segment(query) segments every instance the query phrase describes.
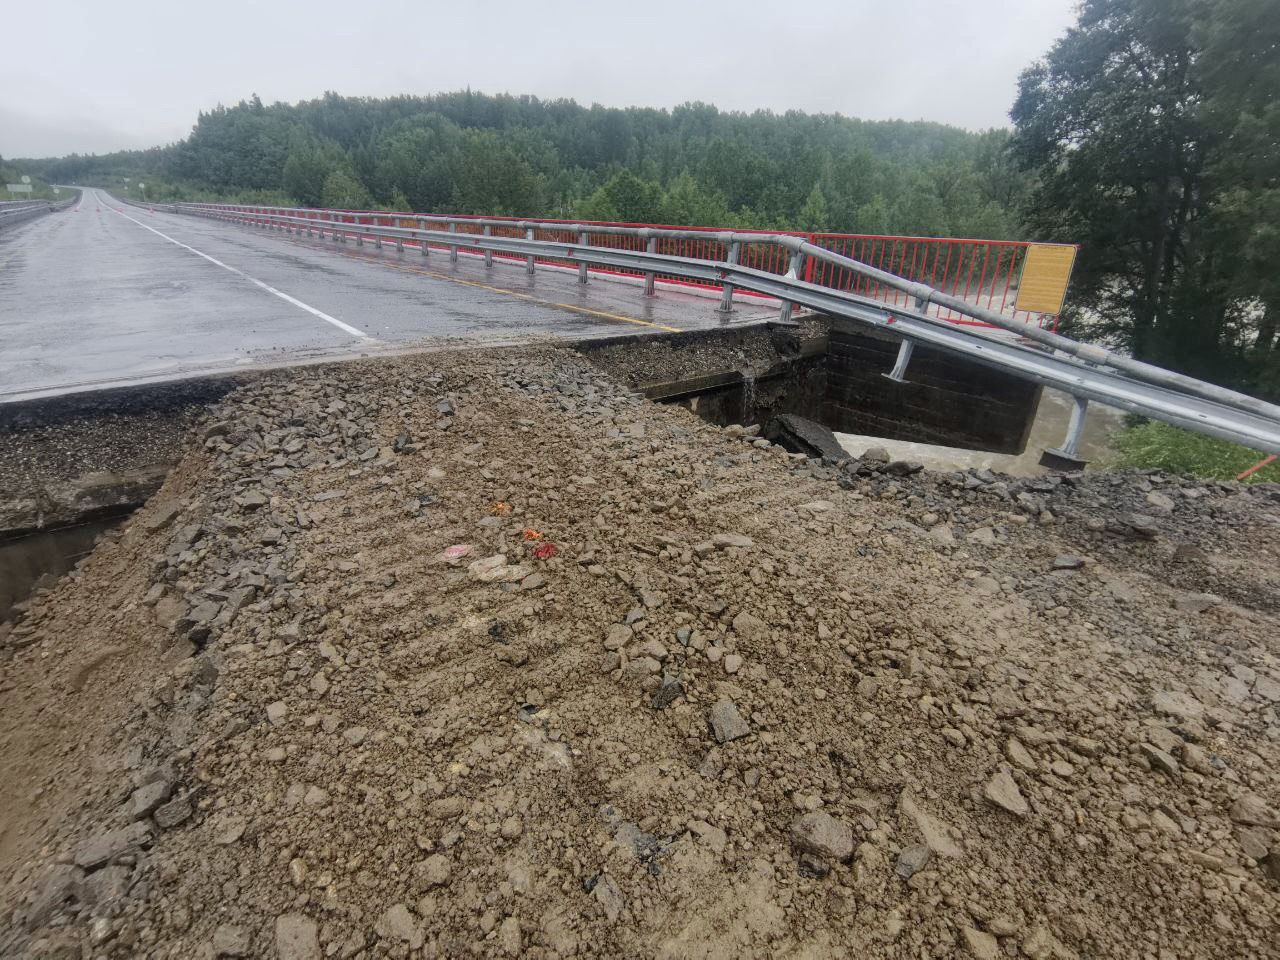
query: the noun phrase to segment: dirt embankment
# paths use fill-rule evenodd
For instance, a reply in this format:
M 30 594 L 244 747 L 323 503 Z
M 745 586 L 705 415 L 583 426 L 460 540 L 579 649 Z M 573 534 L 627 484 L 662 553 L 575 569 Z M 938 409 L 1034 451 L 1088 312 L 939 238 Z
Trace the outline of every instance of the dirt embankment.
M 33 607 L 8 637 L 0 682 L 0 789 L 4 956 L 199 957 L 515 956 L 1280 957 L 1280 649 L 1276 641 L 1277 493 L 1138 476 L 1013 481 L 989 474 L 930 475 L 868 457 L 836 469 L 646 402 L 572 353 L 545 350 L 443 355 L 302 370 L 267 378 L 227 398 L 199 425 L 189 453 L 149 505 Z

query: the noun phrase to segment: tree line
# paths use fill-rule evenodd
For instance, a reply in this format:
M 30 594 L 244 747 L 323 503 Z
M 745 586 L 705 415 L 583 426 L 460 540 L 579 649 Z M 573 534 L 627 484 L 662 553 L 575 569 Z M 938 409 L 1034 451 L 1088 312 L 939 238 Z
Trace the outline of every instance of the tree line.
M 831 115 L 724 112 L 700 102 L 669 109 L 586 107 L 570 101 L 463 91 L 429 96 L 351 98 L 332 93 L 298 104 L 264 104 L 258 97 L 202 113 L 187 139 L 166 148 L 28 162 L 50 177 L 123 187 L 124 177 L 143 178 L 151 198 L 222 198 L 353 208 L 382 207 L 427 212 L 597 219 L 825 231 L 1010 238 L 1021 232 L 1017 204 L 1030 179 L 1011 168 L 1005 148 L 1008 131 L 972 132 L 928 122 L 872 122 Z

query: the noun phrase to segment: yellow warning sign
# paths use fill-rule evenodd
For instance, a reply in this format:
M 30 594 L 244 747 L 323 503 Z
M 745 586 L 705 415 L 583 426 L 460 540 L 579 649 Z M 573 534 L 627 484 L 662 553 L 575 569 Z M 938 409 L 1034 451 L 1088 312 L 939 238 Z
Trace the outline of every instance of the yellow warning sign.
M 1016 304 L 1016 310 L 1054 315 L 1061 311 L 1077 251 L 1075 245 L 1057 244 L 1032 244 L 1028 248 L 1022 272 Z

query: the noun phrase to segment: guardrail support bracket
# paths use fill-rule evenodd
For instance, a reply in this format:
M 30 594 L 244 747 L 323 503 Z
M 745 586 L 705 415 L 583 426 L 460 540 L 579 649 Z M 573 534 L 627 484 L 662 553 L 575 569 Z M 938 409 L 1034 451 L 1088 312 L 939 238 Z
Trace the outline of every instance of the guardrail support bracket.
M 899 383 L 906 383 L 905 374 L 913 353 L 914 345 L 912 341 L 904 339 L 900 343 L 894 367 L 889 373 L 881 374 L 886 378 Z
M 1061 471 L 1082 471 L 1089 462 L 1079 457 L 1078 452 L 1079 443 L 1082 436 L 1087 412 L 1088 398 L 1073 395 L 1074 402 L 1069 422 L 1066 437 L 1061 447 L 1044 450 L 1040 458 L 1040 465 L 1050 469 Z
M 734 288 L 732 283 L 726 277 L 722 285 L 722 298 L 717 310 L 722 313 L 732 313 Z M 740 242 L 731 240 L 726 258 L 726 262 L 731 265 L 738 265 L 740 256 Z
M 656 275 L 654 272 L 646 272 L 644 276 L 643 296 L 654 296 Z M 650 237 L 647 241 L 645 249 L 647 253 L 652 254 L 657 252 L 657 237 Z

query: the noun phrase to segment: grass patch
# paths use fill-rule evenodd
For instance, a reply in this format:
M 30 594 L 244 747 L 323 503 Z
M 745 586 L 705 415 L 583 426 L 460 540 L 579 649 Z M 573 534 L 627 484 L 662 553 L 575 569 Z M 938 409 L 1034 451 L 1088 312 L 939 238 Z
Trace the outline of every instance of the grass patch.
M 1229 480 L 1264 458 L 1265 454 L 1230 442 L 1191 432 L 1156 421 L 1146 421 L 1128 425 L 1112 438 L 1117 454 L 1112 466 L 1124 468 L 1158 468 L 1173 474 L 1187 474 L 1208 479 Z M 1280 461 L 1276 461 L 1251 475 L 1245 482 L 1280 482 Z

